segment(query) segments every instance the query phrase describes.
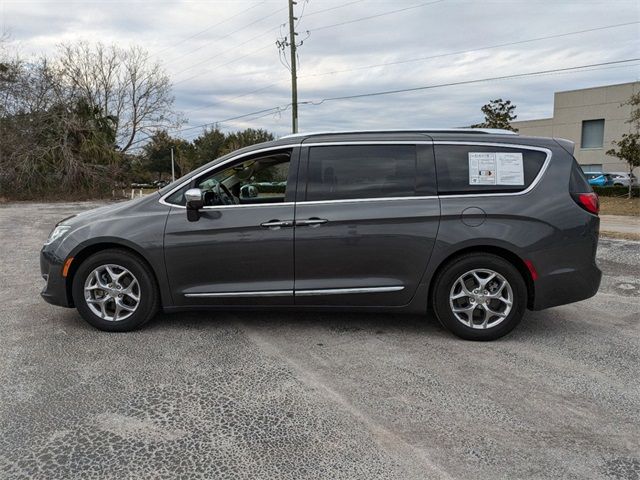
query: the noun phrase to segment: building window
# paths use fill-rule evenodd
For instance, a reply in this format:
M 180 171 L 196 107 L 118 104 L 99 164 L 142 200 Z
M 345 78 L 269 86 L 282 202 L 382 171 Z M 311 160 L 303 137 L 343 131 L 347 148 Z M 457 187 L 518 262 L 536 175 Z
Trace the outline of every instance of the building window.
M 604 119 L 599 119 L 597 120 L 586 120 L 582 122 L 582 127 L 581 148 L 603 148 L 604 126 Z
M 584 165 L 580 165 L 584 173 L 602 173 L 603 171 L 603 165 L 601 164 L 582 164 Z

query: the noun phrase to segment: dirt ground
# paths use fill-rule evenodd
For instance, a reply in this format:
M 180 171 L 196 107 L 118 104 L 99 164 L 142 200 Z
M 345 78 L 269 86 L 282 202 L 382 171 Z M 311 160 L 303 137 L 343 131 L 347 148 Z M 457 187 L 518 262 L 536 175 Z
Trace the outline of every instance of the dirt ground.
M 607 197 L 599 196 L 600 204 L 600 214 L 607 215 L 619 215 L 640 216 L 640 198 L 635 198 L 631 199 L 615 197 Z

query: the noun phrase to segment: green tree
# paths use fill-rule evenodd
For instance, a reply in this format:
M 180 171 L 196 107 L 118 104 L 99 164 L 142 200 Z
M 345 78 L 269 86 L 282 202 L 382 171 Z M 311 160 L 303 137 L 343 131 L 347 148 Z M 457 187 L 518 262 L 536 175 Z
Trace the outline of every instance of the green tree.
M 623 134 L 620 140 L 611 142 L 615 148 L 608 150 L 606 155 L 611 155 L 625 161 L 628 165 L 630 177 L 634 169 L 640 166 L 640 134 L 634 131 L 633 133 Z M 628 198 L 632 198 L 632 183 L 630 178 L 628 194 Z
M 174 155 L 176 175 L 181 176 L 180 162 L 177 158 L 179 150 L 186 143 L 184 140 L 171 137 L 166 130 L 161 130 L 152 135 L 149 142 L 143 148 L 143 163 L 144 169 L 157 175 L 157 180 L 161 180 L 163 174 L 171 175 L 172 168 L 171 159 L 171 150 L 174 149 Z
M 634 126 L 636 131 L 640 130 L 640 92 L 639 92 L 632 95 L 627 102 L 625 102 L 621 105 L 629 105 L 632 107 L 629 120 L 627 122 Z
M 227 134 L 224 147 L 224 153 L 226 153 L 255 144 L 274 140 L 274 135 L 262 129 L 257 129 L 247 128 L 247 129 L 233 133 Z
M 499 99 L 493 100 L 483 106 L 481 110 L 485 116 L 485 121 L 479 124 L 472 125 L 473 128 L 490 128 L 511 130 L 517 132 L 518 130 L 511 126 L 510 122 L 516 119 L 517 115 L 514 114 L 516 106 L 512 104 L 510 100 L 504 100 L 500 98 Z
M 189 171 L 198 167 L 232 151 L 259 143 L 274 140 L 274 135 L 266 130 L 248 128 L 241 131 L 229 133 L 225 133 L 217 127 L 207 129 L 192 142 L 193 148 L 188 153 L 189 161 L 188 159 Z
M 609 149 L 605 154 L 617 157 L 628 164 L 630 178 L 629 185 L 628 198 L 632 197 L 632 187 L 631 176 L 633 169 L 640 166 L 640 92 L 632 95 L 628 101 L 622 103 L 620 106 L 631 105 L 630 118 L 625 122 L 631 124 L 633 131 L 627 134 L 623 134 L 620 140 L 616 141 L 612 141 L 612 145 L 617 148 Z
M 190 170 L 194 169 L 217 158 L 222 155 L 224 150 L 226 137 L 224 133 L 219 128 L 215 127 L 210 129 L 205 129 L 202 134 L 193 140 L 193 146 L 192 161 L 190 166 Z

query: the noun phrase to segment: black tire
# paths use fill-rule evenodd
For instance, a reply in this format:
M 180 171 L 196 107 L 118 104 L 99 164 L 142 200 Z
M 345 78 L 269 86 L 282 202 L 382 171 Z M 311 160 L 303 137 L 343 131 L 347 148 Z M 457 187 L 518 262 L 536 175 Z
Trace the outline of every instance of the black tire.
M 466 340 L 483 341 L 495 340 L 507 334 L 514 329 L 524 316 L 527 300 L 527 286 L 521 274 L 514 265 L 500 256 L 484 253 L 470 253 L 458 257 L 452 260 L 439 272 L 434 281 L 432 305 L 436 316 L 443 326 L 457 336 Z M 456 318 L 450 304 L 450 296 L 455 282 L 466 273 L 477 269 L 487 269 L 496 272 L 506 280 L 511 288 L 513 295 L 511 310 L 505 318 L 494 326 L 484 329 L 472 328 Z M 484 314 L 481 309 L 479 314 Z
M 82 317 L 91 325 L 101 330 L 115 332 L 121 332 L 135 330 L 143 325 L 156 315 L 159 307 L 159 294 L 154 275 L 149 266 L 136 255 L 124 250 L 110 249 L 95 253 L 82 262 L 73 278 L 72 291 L 75 306 Z M 109 264 L 114 264 L 125 268 L 134 276 L 138 283 L 139 301 L 135 310 L 128 317 L 118 321 L 106 320 L 95 314 L 86 302 L 84 289 L 87 278 L 96 268 Z

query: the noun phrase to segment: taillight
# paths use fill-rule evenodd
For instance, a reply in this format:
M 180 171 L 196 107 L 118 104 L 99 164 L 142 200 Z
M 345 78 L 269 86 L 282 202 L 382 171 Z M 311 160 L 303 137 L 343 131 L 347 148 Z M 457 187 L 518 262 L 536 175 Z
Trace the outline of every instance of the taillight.
M 599 210 L 599 202 L 598 195 L 593 192 L 588 193 L 576 193 L 572 194 L 572 196 L 578 205 L 590 213 L 598 216 Z

